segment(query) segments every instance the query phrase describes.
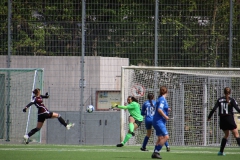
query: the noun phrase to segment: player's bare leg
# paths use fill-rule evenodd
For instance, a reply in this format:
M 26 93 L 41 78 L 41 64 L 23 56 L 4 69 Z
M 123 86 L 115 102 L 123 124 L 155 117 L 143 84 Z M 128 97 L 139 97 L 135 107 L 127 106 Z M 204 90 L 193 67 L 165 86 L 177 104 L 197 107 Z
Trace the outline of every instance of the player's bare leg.
M 232 130 L 232 133 L 233 135 L 236 139 L 238 145 L 240 148 L 240 139 L 237 127 L 236 129 Z

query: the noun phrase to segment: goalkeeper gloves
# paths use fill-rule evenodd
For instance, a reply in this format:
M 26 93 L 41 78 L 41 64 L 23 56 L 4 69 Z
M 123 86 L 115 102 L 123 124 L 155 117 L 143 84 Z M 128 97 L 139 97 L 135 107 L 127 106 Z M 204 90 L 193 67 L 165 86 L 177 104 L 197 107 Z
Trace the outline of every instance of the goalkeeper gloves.
M 118 106 L 119 105 L 115 104 L 111 107 L 113 108 L 117 108 Z

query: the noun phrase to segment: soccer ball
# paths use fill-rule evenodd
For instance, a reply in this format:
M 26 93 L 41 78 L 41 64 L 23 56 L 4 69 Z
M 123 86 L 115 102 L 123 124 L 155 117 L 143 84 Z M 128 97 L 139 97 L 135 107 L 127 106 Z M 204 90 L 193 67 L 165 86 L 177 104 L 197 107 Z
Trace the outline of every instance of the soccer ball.
M 88 113 L 92 113 L 94 110 L 94 106 L 92 105 L 88 105 L 90 106 L 87 106 L 86 110 Z

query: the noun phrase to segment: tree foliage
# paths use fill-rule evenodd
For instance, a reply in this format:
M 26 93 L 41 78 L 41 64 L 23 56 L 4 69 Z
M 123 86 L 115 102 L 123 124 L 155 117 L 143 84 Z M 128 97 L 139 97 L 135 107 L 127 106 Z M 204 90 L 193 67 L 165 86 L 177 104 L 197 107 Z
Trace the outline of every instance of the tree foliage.
M 158 23 L 158 50 L 157 57 L 159 66 L 183 66 L 228 67 L 229 57 L 229 16 L 230 6 L 229 1 L 219 0 L 159 0 Z M 105 0 L 93 0 L 86 1 L 85 38 L 85 56 L 94 56 L 125 57 L 130 59 L 130 64 L 137 65 L 154 65 L 155 51 L 155 0 L 144 1 L 142 0 L 119 0 L 115 1 Z M 11 25 L 12 51 L 12 55 L 78 56 L 81 56 L 82 42 L 82 5 L 81 1 L 75 0 L 50 0 L 46 1 L 38 0 L 29 0 L 25 1 L 19 0 L 12 1 L 12 21 Z M 233 28 L 233 66 L 238 68 L 240 59 L 239 50 L 239 38 L 240 32 L 239 28 L 240 6 L 240 1 L 235 1 L 234 5 Z M 0 54 L 4 56 L 7 52 L 7 47 L 8 37 L 7 32 L 8 0 L 2 0 L 0 8 Z

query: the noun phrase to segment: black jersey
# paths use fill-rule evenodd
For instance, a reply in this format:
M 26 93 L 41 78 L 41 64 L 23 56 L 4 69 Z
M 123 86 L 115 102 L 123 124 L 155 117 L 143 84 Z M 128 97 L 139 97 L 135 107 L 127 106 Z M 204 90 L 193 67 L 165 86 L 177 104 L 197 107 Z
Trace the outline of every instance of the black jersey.
M 32 100 L 32 102 L 31 102 L 26 106 L 27 108 L 34 104 L 37 108 L 38 110 L 38 115 L 44 114 L 45 113 L 49 113 L 49 111 L 45 106 L 43 103 L 43 98 L 47 98 L 50 96 L 46 95 L 40 95 L 40 97 L 36 97 L 34 96 Z
M 240 110 L 237 103 L 233 98 L 229 97 L 229 103 L 230 103 L 229 105 L 225 97 L 222 97 L 218 99 L 214 107 L 211 111 L 208 116 L 208 119 L 210 119 L 217 108 L 218 108 L 219 113 L 217 114 L 220 116 L 226 116 L 235 114 L 233 112 L 233 108 L 235 108 L 240 114 Z

